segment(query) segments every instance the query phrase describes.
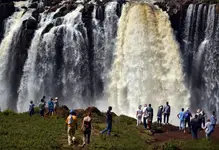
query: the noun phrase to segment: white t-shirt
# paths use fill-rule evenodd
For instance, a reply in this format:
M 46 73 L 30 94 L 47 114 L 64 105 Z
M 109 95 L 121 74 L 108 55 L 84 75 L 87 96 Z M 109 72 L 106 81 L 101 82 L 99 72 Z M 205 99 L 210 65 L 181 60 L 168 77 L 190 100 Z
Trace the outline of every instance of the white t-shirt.
M 137 112 L 137 117 L 142 117 L 143 111 L 140 109 L 138 109 Z
M 144 107 L 143 112 L 143 117 L 148 117 L 147 107 Z
M 211 129 L 211 122 L 207 122 L 205 125 L 206 129 L 205 128 L 205 133 L 209 133 Z

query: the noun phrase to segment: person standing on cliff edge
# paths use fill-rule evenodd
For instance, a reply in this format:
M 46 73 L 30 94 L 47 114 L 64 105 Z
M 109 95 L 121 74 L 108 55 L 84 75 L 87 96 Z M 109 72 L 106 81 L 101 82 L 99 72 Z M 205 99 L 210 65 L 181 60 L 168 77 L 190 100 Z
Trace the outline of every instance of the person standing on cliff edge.
M 168 101 L 167 103 L 166 101 L 166 106 L 164 108 L 164 122 L 165 124 L 169 124 L 169 118 L 171 110 L 171 108 Z

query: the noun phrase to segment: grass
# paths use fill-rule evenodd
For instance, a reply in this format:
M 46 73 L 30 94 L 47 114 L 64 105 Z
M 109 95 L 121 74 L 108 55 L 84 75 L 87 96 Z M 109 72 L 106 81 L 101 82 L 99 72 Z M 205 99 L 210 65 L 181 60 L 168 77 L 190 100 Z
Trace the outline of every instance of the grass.
M 63 123 L 65 121 L 62 119 L 50 118 L 52 119 L 44 119 L 37 115 L 35 115 L 31 117 L 28 116 L 28 113 L 17 114 L 11 111 L 7 110 L 0 114 L 0 149 L 15 150 L 20 149 L 24 150 L 29 149 L 40 149 L 44 150 L 60 149 L 60 145 L 57 141 L 58 138 L 64 131 Z
M 73 147 L 69 147 L 67 143 L 67 137 L 64 124 L 65 120 L 56 116 L 47 119 L 42 118 L 37 114 L 31 117 L 26 113 L 18 114 L 10 110 L 6 110 L 0 114 L 0 149 L 9 150 L 26 150 L 30 149 L 35 150 L 53 150 L 57 149 L 62 150 L 69 150 Z M 102 113 L 102 115 L 93 114 L 93 127 L 91 139 L 91 143 L 88 147 L 87 144 L 84 149 L 88 150 L 197 150 L 215 150 L 219 149 L 219 143 L 210 141 L 204 139 L 196 140 L 177 140 L 167 141 L 163 143 L 157 143 L 154 138 L 148 130 L 144 130 L 142 126 L 136 128 L 136 120 L 132 118 L 125 116 L 114 116 L 113 121 L 113 126 L 112 133 L 110 137 L 106 135 L 101 135 L 98 133 L 106 127 L 105 122 L 105 117 Z M 77 129 L 76 134 L 77 144 L 82 144 L 82 132 Z M 79 118 L 79 130 L 81 125 L 81 118 Z M 74 149 L 82 149 L 78 146 L 75 146 Z

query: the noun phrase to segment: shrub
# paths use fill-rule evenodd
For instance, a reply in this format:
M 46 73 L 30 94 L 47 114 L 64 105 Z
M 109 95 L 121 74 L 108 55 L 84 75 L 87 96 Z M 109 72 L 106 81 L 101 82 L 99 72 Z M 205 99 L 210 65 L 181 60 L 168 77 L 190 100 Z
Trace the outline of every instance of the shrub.
M 6 110 L 2 112 L 5 116 L 14 115 L 16 114 L 13 110 L 7 109 Z

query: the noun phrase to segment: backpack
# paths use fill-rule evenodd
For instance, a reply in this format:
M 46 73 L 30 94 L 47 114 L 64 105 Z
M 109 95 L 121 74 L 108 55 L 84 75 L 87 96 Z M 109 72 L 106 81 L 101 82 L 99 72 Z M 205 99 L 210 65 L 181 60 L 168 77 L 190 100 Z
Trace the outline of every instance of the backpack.
M 72 115 L 70 115 L 70 119 L 68 121 L 68 125 L 72 125 L 74 120 L 73 121 Z
M 189 112 L 185 112 L 184 115 L 184 119 L 189 119 Z

